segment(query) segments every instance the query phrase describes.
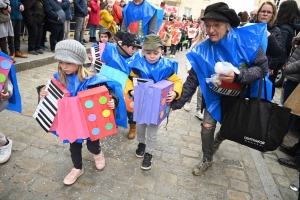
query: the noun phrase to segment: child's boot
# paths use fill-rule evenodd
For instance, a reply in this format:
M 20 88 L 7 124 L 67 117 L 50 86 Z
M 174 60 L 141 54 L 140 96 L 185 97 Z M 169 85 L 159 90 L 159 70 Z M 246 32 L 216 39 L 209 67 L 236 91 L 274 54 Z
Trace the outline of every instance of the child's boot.
M 83 169 L 79 169 L 73 168 L 69 174 L 65 177 L 64 181 L 63 181 L 65 185 L 70 185 L 76 182 L 77 178 L 79 178 L 84 172 L 84 170 Z
M 136 156 L 140 158 L 144 156 L 145 152 L 146 145 L 144 143 L 140 143 L 139 142 L 138 147 L 136 150 Z
M 151 169 L 152 163 L 152 154 L 146 152 L 144 156 L 144 158 L 142 162 L 141 168 L 144 170 L 148 170 Z
M 130 124 L 130 129 L 128 135 L 128 139 L 134 139 L 136 135 L 136 124 Z
M 97 169 L 100 170 L 104 168 L 105 164 L 105 159 L 103 154 L 102 151 L 97 155 L 94 155 L 95 163 Z

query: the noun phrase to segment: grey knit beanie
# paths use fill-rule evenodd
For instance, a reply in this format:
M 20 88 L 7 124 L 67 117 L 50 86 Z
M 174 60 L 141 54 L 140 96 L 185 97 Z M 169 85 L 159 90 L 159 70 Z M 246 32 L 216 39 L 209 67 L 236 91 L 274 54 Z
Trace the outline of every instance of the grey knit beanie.
M 75 40 L 69 39 L 65 40 L 64 40 L 57 43 L 55 47 L 55 59 L 61 61 L 75 64 L 80 65 L 84 64 L 86 60 L 87 56 L 86 50 L 83 45 L 79 42 Z

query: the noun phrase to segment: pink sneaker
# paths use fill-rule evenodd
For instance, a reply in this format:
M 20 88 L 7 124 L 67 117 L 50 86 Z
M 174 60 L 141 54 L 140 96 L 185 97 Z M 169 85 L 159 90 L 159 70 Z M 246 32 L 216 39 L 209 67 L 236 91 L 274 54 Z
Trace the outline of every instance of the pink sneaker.
M 105 164 L 105 159 L 103 154 L 102 151 L 97 155 L 94 155 L 95 162 L 96 168 L 100 170 L 104 168 Z
M 72 168 L 71 172 L 65 177 L 64 181 L 63 181 L 65 185 L 70 185 L 76 182 L 77 178 L 81 176 L 84 172 L 84 171 L 85 170 L 81 169 Z

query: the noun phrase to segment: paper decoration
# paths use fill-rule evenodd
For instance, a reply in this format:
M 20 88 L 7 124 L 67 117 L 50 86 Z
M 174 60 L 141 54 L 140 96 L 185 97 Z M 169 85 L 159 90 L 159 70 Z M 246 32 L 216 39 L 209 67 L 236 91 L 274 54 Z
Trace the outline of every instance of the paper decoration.
M 105 86 L 102 86 L 79 92 L 76 97 L 70 97 L 59 100 L 58 115 L 58 122 L 59 120 L 57 131 L 60 140 L 68 140 L 72 143 L 78 139 L 87 139 L 89 136 L 92 141 L 117 133 L 114 114 L 113 110 L 109 108 L 107 104 L 110 99 L 109 92 Z
M 134 101 L 133 97 L 132 97 L 129 95 L 125 93 L 124 94 L 124 98 L 126 105 L 126 110 L 129 112 L 134 112 Z
M 135 87 L 134 92 L 134 115 L 133 119 L 139 124 L 143 124 L 144 123 L 148 125 L 150 124 L 154 124 L 158 125 L 169 115 L 170 111 L 170 103 L 167 103 L 166 100 L 169 92 L 173 91 L 174 83 L 169 81 L 165 80 L 160 81 L 155 84 L 154 85 L 152 80 L 144 79 L 138 79 L 138 83 Z
M 12 65 L 13 63 L 13 61 L 3 57 L 0 57 L 0 90 L 1 92 L 4 88 L 5 83 L 7 79 L 9 73 Z
M 33 116 L 44 130 L 48 132 L 56 130 L 57 124 L 57 119 L 58 99 L 60 99 L 64 97 L 69 97 L 70 95 L 69 91 L 54 78 L 50 78 L 47 83 L 45 89 L 47 92 L 48 90 L 48 95 L 41 99 L 37 107 Z
M 196 28 L 192 28 L 188 27 L 188 38 L 195 38 L 197 34 L 197 29 Z

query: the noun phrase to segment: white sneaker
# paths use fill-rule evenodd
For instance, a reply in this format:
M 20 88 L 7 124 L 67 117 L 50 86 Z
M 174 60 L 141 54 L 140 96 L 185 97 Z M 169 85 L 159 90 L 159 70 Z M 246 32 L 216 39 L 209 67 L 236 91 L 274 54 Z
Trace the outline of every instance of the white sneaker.
M 203 113 L 202 115 L 201 111 L 197 111 L 195 116 L 200 120 L 203 120 Z
M 12 140 L 8 139 L 9 142 L 10 143 L 4 146 L 0 147 L 0 164 L 2 164 L 6 162 L 8 162 L 6 161 L 10 158 L 11 154 L 12 144 Z
M 171 54 L 169 56 L 171 59 L 173 55 Z
M 184 110 L 188 112 L 190 111 L 190 103 L 188 102 L 186 102 L 184 106 Z
M 173 58 L 175 58 L 175 55 L 173 55 Z

